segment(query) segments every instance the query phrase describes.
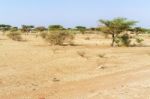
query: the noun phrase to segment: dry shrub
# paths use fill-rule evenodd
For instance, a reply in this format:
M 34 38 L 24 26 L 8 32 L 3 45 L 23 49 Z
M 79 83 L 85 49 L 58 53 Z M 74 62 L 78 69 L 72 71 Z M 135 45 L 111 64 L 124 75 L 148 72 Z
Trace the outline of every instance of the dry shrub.
M 74 38 L 74 34 L 68 33 L 70 32 L 62 31 L 51 31 L 51 32 L 46 34 L 42 34 L 44 39 L 49 43 L 52 45 L 61 45 L 66 44 L 64 43 L 70 44 L 70 41 L 71 43 Z
M 7 35 L 9 38 L 15 41 L 22 41 L 22 37 L 20 32 L 9 32 Z
M 77 51 L 77 54 L 82 57 L 85 57 L 86 55 L 87 54 L 83 51 Z
M 40 35 L 43 39 L 45 39 L 48 33 L 46 32 L 41 32 Z
M 81 57 L 86 59 L 90 59 L 89 58 L 86 53 L 85 51 L 77 51 L 77 54 Z
M 105 58 L 106 54 L 104 53 L 96 55 L 100 58 Z

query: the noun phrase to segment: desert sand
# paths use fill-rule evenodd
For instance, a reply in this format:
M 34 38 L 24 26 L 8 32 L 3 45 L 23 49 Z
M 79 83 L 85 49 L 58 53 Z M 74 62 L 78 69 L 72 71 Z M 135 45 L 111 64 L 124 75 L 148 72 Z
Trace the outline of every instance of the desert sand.
M 77 46 L 50 46 L 43 40 L 39 37 L 37 38 L 33 35 L 24 36 L 25 41 L 21 42 L 13 41 L 9 39 L 5 36 L 0 35 L 0 99 L 150 99 L 150 42 L 150 37 L 146 36 L 144 41 L 145 47 L 110 47 L 111 39 L 105 39 L 101 36 L 93 34 L 91 35 L 78 35 L 74 41 Z M 85 38 L 90 36 L 90 40 L 86 40 Z M 84 53 L 83 57 L 78 54 L 80 53 Z

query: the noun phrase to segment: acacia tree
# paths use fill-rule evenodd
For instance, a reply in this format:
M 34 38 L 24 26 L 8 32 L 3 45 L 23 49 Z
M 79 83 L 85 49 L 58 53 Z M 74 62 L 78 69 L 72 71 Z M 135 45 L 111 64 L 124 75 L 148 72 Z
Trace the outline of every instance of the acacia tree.
M 125 31 L 127 31 L 133 27 L 137 22 L 136 21 L 128 20 L 125 18 L 116 18 L 112 20 L 100 20 L 100 22 L 102 25 L 102 27 L 100 27 L 100 30 L 105 33 L 113 35 L 112 36 L 112 42 L 111 46 L 114 46 L 116 38 L 118 37 L 118 35 Z

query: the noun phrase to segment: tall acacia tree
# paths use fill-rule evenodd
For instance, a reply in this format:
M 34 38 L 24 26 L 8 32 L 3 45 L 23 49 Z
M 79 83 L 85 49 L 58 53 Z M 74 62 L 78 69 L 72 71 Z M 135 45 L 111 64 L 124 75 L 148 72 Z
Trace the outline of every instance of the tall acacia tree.
M 120 18 L 116 18 L 112 20 L 99 20 L 99 21 L 102 25 L 100 28 L 101 31 L 105 33 L 113 35 L 112 36 L 112 42 L 111 46 L 114 46 L 116 38 L 118 37 L 118 35 L 125 31 L 127 31 L 133 27 L 137 22 L 138 21 L 127 20 L 129 19 L 118 17 Z

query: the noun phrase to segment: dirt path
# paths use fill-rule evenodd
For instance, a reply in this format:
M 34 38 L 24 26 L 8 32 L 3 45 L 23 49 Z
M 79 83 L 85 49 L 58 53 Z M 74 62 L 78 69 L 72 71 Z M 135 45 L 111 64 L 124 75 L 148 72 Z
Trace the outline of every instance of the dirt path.
M 63 97 L 62 99 L 149 99 L 150 97 L 150 77 L 149 79 L 150 73 L 150 66 L 145 67 L 133 70 L 122 72 L 115 73 L 110 75 L 102 76 L 94 78 L 87 80 L 80 81 L 76 82 L 72 82 L 65 84 L 56 86 L 59 88 L 59 92 L 57 92 L 55 96 L 49 96 L 49 99 L 53 98 L 54 99 L 61 99 L 61 97 Z
M 19 92 L 12 95 L 14 96 L 4 97 L 2 98 L 9 99 L 10 99 L 9 97 L 12 99 L 149 99 L 150 97 L 150 66 L 145 66 L 145 67 L 127 71 L 114 73 L 114 74 L 102 76 L 97 77 L 86 80 L 79 80 L 81 81 L 62 83 L 56 82 L 50 86 L 49 85 L 48 83 L 45 83 L 37 90 L 35 92 L 31 91 Z

